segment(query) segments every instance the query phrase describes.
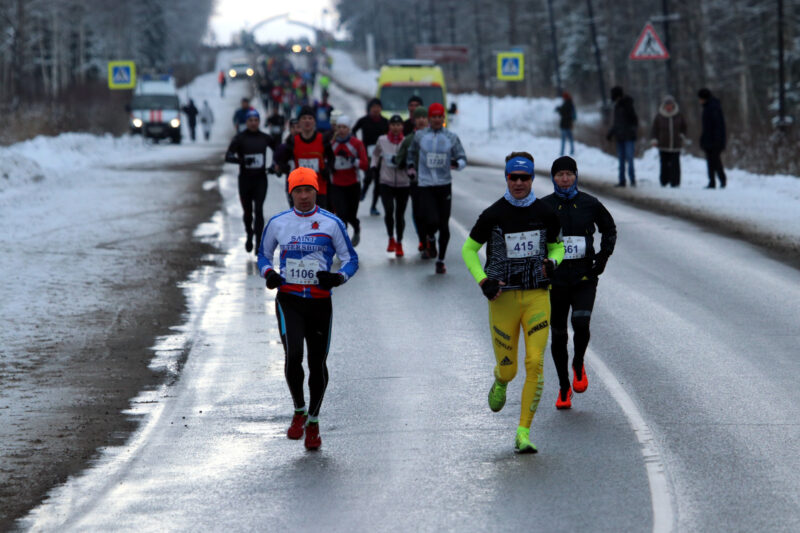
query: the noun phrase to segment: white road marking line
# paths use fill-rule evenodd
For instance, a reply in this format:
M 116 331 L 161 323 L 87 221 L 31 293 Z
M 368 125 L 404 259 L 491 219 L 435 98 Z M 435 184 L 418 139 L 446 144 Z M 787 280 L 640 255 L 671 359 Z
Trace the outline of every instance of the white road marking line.
M 650 489 L 653 517 L 653 533 L 671 533 L 675 528 L 673 498 L 668 477 L 658 446 L 649 427 L 634 401 L 614 375 L 592 349 L 587 347 L 586 358 L 588 367 L 602 380 L 603 384 L 625 415 L 641 447 Z M 453 218 L 449 222 L 466 238 L 469 234 L 469 230 L 462 224 Z M 485 261 L 485 247 L 478 252 Z

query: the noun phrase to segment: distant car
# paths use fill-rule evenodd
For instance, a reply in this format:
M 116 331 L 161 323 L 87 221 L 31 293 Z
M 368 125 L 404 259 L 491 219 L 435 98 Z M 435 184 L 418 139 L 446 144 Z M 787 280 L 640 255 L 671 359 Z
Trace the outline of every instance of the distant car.
M 241 61 L 232 63 L 228 71 L 228 77 L 233 80 L 234 79 L 246 79 L 255 75 L 255 71 L 252 67 L 248 62 Z
M 169 138 L 173 143 L 180 144 L 181 137 L 180 105 L 174 81 L 171 77 L 165 75 L 156 78 L 144 77 L 138 82 L 132 101 L 126 106 L 130 116 L 130 128 L 132 134 L 142 134 L 144 138 L 163 139 Z

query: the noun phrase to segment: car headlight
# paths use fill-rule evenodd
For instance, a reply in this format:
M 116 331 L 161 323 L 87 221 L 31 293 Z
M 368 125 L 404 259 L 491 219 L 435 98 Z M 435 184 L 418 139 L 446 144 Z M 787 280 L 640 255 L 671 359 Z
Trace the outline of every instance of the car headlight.
M 229 71 L 229 76 L 233 78 L 234 76 L 235 78 L 237 74 L 236 70 L 232 69 L 230 70 Z
M 180 125 L 180 120 L 177 118 L 173 118 L 169 123 L 172 128 L 178 128 Z
M 143 124 L 143 122 L 142 120 L 138 118 L 134 118 L 132 121 L 132 125 L 136 128 L 141 128 Z
M 249 76 L 253 76 L 254 74 L 254 70 L 252 68 L 248 68 L 246 71 L 247 75 Z

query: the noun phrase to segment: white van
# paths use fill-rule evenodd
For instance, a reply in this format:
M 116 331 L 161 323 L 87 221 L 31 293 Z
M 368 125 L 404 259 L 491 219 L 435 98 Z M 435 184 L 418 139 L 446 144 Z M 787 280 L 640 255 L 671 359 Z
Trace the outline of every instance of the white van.
M 180 105 L 174 80 L 170 75 L 157 76 L 144 76 L 140 79 L 134 91 L 133 99 L 127 107 L 130 115 L 130 126 L 132 134 L 142 134 L 145 138 L 162 139 L 169 138 L 173 143 L 180 144 L 181 138 Z

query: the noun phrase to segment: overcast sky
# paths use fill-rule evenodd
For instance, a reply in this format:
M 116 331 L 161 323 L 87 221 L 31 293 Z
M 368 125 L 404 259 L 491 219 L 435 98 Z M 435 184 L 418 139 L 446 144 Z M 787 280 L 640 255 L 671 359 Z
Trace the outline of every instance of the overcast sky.
M 218 0 L 216 11 L 211 20 L 211 28 L 219 44 L 228 44 L 231 40 L 231 36 L 243 28 L 250 28 L 260 21 L 289 12 L 289 19 L 303 22 L 317 26 L 323 25 L 327 30 L 335 29 L 335 14 L 331 0 L 303 0 L 292 2 L 286 2 L 282 0 Z M 261 41 L 274 41 L 283 42 L 291 38 L 306 36 L 313 41 L 313 31 L 294 25 L 283 19 L 271 22 L 261 27 L 256 33 L 256 40 Z M 326 9 L 330 12 L 326 15 L 322 12 Z

